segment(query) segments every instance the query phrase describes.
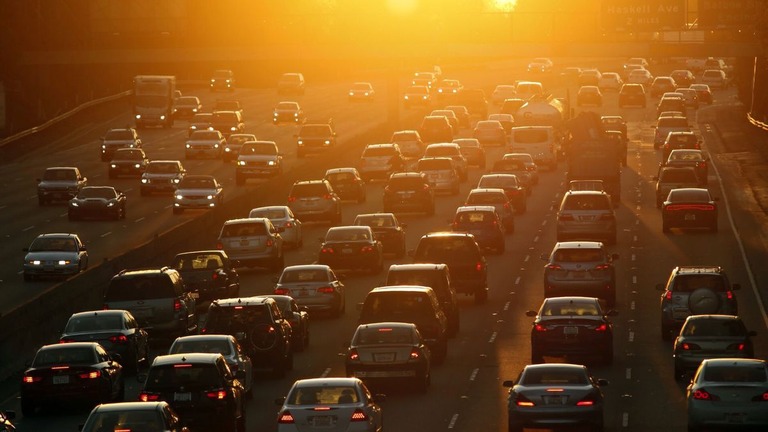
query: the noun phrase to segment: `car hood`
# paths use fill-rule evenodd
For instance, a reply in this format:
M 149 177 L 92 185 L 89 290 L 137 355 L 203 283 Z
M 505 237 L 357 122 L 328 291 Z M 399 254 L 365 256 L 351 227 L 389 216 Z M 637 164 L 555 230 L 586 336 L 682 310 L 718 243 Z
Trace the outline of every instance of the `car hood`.
M 217 191 L 215 189 L 203 188 L 177 188 L 176 193 L 181 195 L 188 194 L 196 194 L 203 195 L 201 194 L 210 195 L 216 195 Z
M 213 139 L 206 139 L 202 140 L 187 140 L 186 143 L 189 144 L 204 144 L 213 145 L 218 144 L 221 142 L 219 140 Z
M 116 199 L 114 198 L 107 199 L 109 198 L 96 197 L 82 198 L 76 197 L 71 200 L 71 201 L 81 203 L 86 203 L 84 202 L 93 203 L 101 203 L 105 204 L 112 201 L 116 201 Z
M 241 154 L 238 158 L 238 160 L 249 161 L 273 161 L 278 159 L 278 155 L 261 155 L 255 154 L 257 155 L 250 154 L 252 155 L 243 155 Z
M 52 180 L 43 180 L 37 185 L 41 186 L 58 187 L 73 186 L 77 184 L 77 181 L 72 180 L 68 181 Z
M 121 145 L 128 146 L 133 145 L 136 143 L 132 140 L 104 140 L 103 143 L 105 145 Z
M 178 178 L 180 177 L 180 173 L 149 173 L 145 172 L 142 176 L 144 178 L 168 179 Z
M 75 260 L 78 256 L 78 252 L 56 251 L 37 251 L 35 252 L 28 252 L 25 257 L 25 260 L 40 260 L 44 261 L 51 260 Z

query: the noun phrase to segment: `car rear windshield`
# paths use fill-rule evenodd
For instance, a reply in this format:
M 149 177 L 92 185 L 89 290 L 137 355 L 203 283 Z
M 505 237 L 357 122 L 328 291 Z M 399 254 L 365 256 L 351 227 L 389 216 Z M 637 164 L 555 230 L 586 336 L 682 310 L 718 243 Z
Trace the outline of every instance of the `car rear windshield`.
M 76 242 L 73 238 L 59 237 L 37 237 L 32 243 L 29 248 L 29 252 L 51 251 L 70 252 L 77 252 L 78 250 Z
M 263 223 L 240 223 L 236 224 L 228 224 L 224 226 L 220 237 L 238 237 L 259 236 L 263 236 L 267 235 L 267 226 Z
M 503 193 L 486 192 L 482 193 L 471 193 L 467 198 L 466 204 L 472 205 L 493 204 L 506 203 L 508 200 L 506 196 Z
M 311 184 L 306 184 L 294 186 L 291 191 L 291 196 L 300 198 L 305 197 L 318 197 L 326 195 L 328 192 L 326 185 L 322 183 L 315 183 Z
M 322 269 L 285 269 L 280 278 L 279 283 L 313 282 L 324 282 L 328 281 L 328 274 L 326 270 Z
M 668 197 L 669 201 L 673 201 L 682 202 L 686 201 L 701 202 L 708 202 L 712 200 L 707 190 L 673 189 L 670 193 Z
M 456 223 L 464 225 L 465 224 L 478 224 L 491 223 L 495 221 L 496 219 L 492 213 L 488 211 L 465 211 L 456 215 L 455 220 Z
M 611 208 L 607 195 L 600 195 L 571 195 L 567 196 L 563 205 L 563 210 L 607 210 Z
M 661 182 L 670 183 L 685 183 L 696 182 L 697 180 L 695 172 L 689 169 L 675 169 L 671 170 L 663 170 L 660 179 Z
M 594 302 L 574 301 L 565 302 L 549 301 L 543 306 L 541 313 L 542 316 L 597 316 L 600 314 L 598 310 L 597 306 Z
M 369 231 L 367 228 L 363 229 L 355 229 L 351 227 L 350 228 L 336 229 L 332 229 L 327 232 L 325 239 L 325 241 L 360 241 L 371 240 L 371 236 Z
M 680 133 L 670 133 L 667 138 L 667 142 L 671 144 L 695 144 L 699 141 L 695 135 Z
M 291 405 L 330 405 L 356 403 L 360 400 L 355 388 L 351 386 L 334 386 L 325 385 L 314 387 L 304 386 L 293 389 L 286 400 L 286 404 Z
M 571 262 L 598 262 L 604 260 L 604 255 L 602 251 L 598 249 L 562 248 L 564 249 L 559 249 L 555 252 L 553 261 L 566 263 Z
M 209 309 L 208 320 L 205 326 L 207 333 L 212 334 L 218 333 L 225 334 L 232 334 L 230 332 L 248 331 L 253 329 L 253 325 L 264 324 L 271 324 L 271 316 L 270 311 L 266 305 L 239 305 L 237 306 L 213 306 Z
M 209 269 L 218 269 L 224 266 L 221 257 L 217 254 L 186 254 L 175 257 L 172 267 L 180 271 L 204 270 Z
M 420 171 L 450 170 L 452 170 L 453 166 L 450 160 L 446 159 L 422 159 L 417 162 L 417 170 Z
M 377 327 L 375 328 L 361 328 L 356 332 L 352 342 L 353 345 L 374 345 L 399 344 L 414 344 L 412 328 L 396 327 Z
M 110 283 L 105 296 L 105 301 L 109 302 L 118 301 L 149 300 L 169 298 L 176 296 L 174 290 L 173 285 L 168 277 L 159 275 L 156 277 L 149 276 L 139 277 L 116 277 Z
M 191 340 L 182 340 L 174 342 L 168 354 L 189 353 L 219 353 L 225 356 L 232 355 L 232 348 L 229 342 L 223 339 L 208 340 L 202 339 L 193 339 Z
M 586 374 L 580 370 L 570 370 L 551 368 L 541 368 L 533 370 L 526 370 L 522 377 L 520 384 L 528 386 L 533 385 L 584 385 L 588 384 L 588 379 Z
M 504 160 L 500 160 L 493 163 L 493 171 L 525 171 L 526 169 L 524 164 L 525 163 L 519 160 L 508 159 Z
M 109 130 L 105 136 L 105 140 L 133 140 L 134 138 L 132 131 L 128 130 Z
M 452 157 L 460 154 L 460 151 L 458 147 L 448 146 L 440 146 L 438 147 L 428 147 L 425 152 L 425 157 Z
M 700 319 L 688 320 L 681 333 L 685 336 L 721 336 L 725 337 L 730 336 L 746 336 L 747 331 L 742 321 L 733 319 Z
M 547 130 L 532 130 L 513 130 L 513 141 L 517 143 L 527 144 L 530 143 L 541 143 L 549 141 L 549 135 Z
M 365 225 L 373 228 L 392 227 L 396 226 L 392 217 L 388 215 L 368 215 L 366 216 L 358 216 L 355 221 L 355 225 Z
M 478 184 L 477 188 L 514 188 L 518 186 L 517 177 L 513 177 L 488 177 L 482 178 Z
M 415 190 L 422 189 L 425 185 L 424 180 L 420 177 L 400 177 L 398 178 L 394 178 L 389 181 L 388 186 L 389 187 L 395 190 Z M 425 170 L 430 168 L 420 168 L 421 170 Z M 430 164 L 425 163 L 426 166 Z M 448 167 L 443 169 L 449 169 Z M 418 166 L 421 167 L 421 164 Z
M 68 347 L 64 346 L 50 349 L 44 349 L 38 352 L 34 359 L 32 366 L 37 368 L 55 365 L 78 364 L 96 364 L 96 357 L 93 348 L 89 347 Z
M 426 270 L 396 270 L 394 271 L 390 271 L 387 276 L 387 285 L 412 285 L 425 286 L 434 288 L 439 285 L 439 279 L 442 272 Z
M 145 389 L 149 391 L 153 391 L 169 389 L 178 389 L 183 388 L 187 390 L 195 390 L 216 388 L 223 385 L 222 378 L 217 367 L 213 364 L 199 364 L 182 363 L 176 364 L 157 366 L 150 368 L 145 385 Z
M 683 117 L 666 117 L 658 119 L 658 128 L 668 128 L 675 127 L 682 128 L 689 127 L 688 120 Z
M 449 260 L 477 260 L 480 256 L 480 251 L 469 237 L 460 236 L 452 238 L 429 238 L 425 239 L 420 242 L 415 255 L 422 262 L 427 261 L 443 263 Z
M 397 153 L 394 147 L 387 146 L 385 147 L 367 147 L 364 151 L 362 157 L 374 157 L 389 156 L 393 156 Z
M 361 313 L 361 318 L 367 322 L 383 322 L 387 321 L 402 322 L 411 322 L 435 315 L 429 298 L 424 292 L 382 292 L 380 293 L 370 293 L 364 304 Z
M 269 220 L 276 219 L 282 219 L 287 217 L 286 211 L 283 209 L 254 209 L 249 213 L 249 217 L 261 217 L 271 219 Z
M 745 365 L 707 366 L 704 375 L 704 380 L 714 382 L 737 383 L 765 383 L 768 379 L 765 366 L 761 364 L 757 365 Z
M 113 315 L 109 316 L 104 316 L 93 315 L 89 316 L 84 316 L 74 317 L 68 321 L 64 331 L 66 333 L 74 333 L 95 332 L 115 330 L 116 331 L 123 329 L 123 321 L 121 317 Z
M 722 276 L 718 275 L 698 274 L 692 274 L 690 275 L 679 275 L 675 278 L 672 290 L 676 292 L 692 292 L 703 288 L 718 292 L 725 292 L 727 289 Z

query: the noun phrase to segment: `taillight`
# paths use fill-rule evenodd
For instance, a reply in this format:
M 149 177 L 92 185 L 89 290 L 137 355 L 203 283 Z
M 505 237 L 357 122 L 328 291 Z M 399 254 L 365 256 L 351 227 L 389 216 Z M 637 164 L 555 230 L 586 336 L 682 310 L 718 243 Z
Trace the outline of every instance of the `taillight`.
M 335 291 L 333 287 L 321 287 L 317 289 L 318 294 L 319 293 L 323 293 L 325 294 L 334 293 Z
M 544 325 L 540 324 L 539 324 L 538 323 L 534 325 L 534 330 L 538 332 L 544 332 L 549 330 Z
M 367 421 L 368 420 L 368 416 L 359 408 L 355 410 L 350 419 L 351 422 Z
M 219 278 L 219 274 L 218 271 L 214 271 L 216 272 L 213 272 L 211 276 L 212 280 L 217 280 Z
M 767 401 L 768 403 L 768 390 L 760 395 L 758 395 L 752 398 L 752 401 Z
M 593 406 L 595 402 L 592 396 L 588 396 L 583 399 L 577 402 L 575 406 L 586 407 Z
M 118 344 L 125 343 L 129 342 L 127 336 L 120 334 L 122 335 L 115 335 L 110 337 L 109 340 L 111 343 Z
M 294 419 L 292 415 L 289 411 L 288 412 L 287 410 L 280 414 L 280 415 L 278 419 L 278 423 L 283 424 L 292 424 L 294 423 Z
M 697 350 L 701 349 L 699 345 L 690 343 L 683 343 L 682 342 L 681 347 L 683 350 Z
M 272 239 L 268 239 L 266 242 L 266 247 L 272 247 L 274 245 L 274 241 Z
M 207 328 L 204 327 L 200 330 L 201 334 L 206 334 L 207 332 Z
M 101 372 L 97 370 L 98 371 L 94 371 L 83 373 L 78 374 L 79 378 L 82 379 L 96 379 L 100 377 L 101 376 Z
M 666 300 L 672 300 L 672 292 L 668 290 L 665 294 L 664 296 Z
M 109 310 L 109 305 L 105 303 L 106 304 L 104 304 L 102 309 L 105 310 Z
M 355 350 L 354 348 L 350 350 L 348 354 L 348 360 L 353 361 L 358 361 L 359 359 L 359 354 L 356 349 Z
M 518 407 L 533 407 L 535 404 L 522 394 L 518 394 L 516 398 L 515 402 Z
M 594 270 L 608 270 L 610 267 L 610 265 L 608 264 L 600 264 L 595 267 Z
M 424 184 L 422 188 L 424 191 L 428 191 L 430 188 L 430 186 L 428 184 Z
M 507 201 L 507 203 L 504 203 L 503 207 L 506 209 L 510 209 L 510 205 Z
M 475 270 L 479 272 L 480 271 L 484 270 L 484 266 L 483 262 L 477 262 L 475 268 Z
M 225 399 L 227 395 L 227 391 L 223 390 L 213 390 L 215 391 L 210 391 L 206 393 L 206 396 L 210 399 L 217 400 L 221 400 Z
M 361 248 L 361 252 L 365 253 L 369 253 L 374 251 L 374 248 L 371 246 L 365 246 Z
M 745 343 L 735 343 L 730 345 L 726 348 L 729 350 L 733 350 L 744 351 L 746 346 Z
M 608 328 L 607 324 L 603 323 L 599 325 L 594 329 L 594 330 L 598 332 L 604 332 L 608 330 Z
M 147 393 L 142 392 L 139 396 L 140 401 L 145 402 L 154 401 L 158 401 L 159 399 L 159 394 Z
M 290 290 L 285 288 L 277 288 L 274 290 L 274 294 L 279 295 L 288 295 L 290 294 Z
M 222 242 L 217 242 L 216 247 L 219 250 L 223 250 L 224 248 L 224 246 Z
M 320 252 L 322 253 L 326 253 L 330 254 L 334 253 L 334 252 L 333 248 L 323 247 Z
M 23 382 L 26 383 L 36 383 L 42 381 L 42 376 L 35 376 L 25 375 L 23 378 Z
M 545 267 L 550 270 L 560 270 L 561 268 L 561 266 L 557 264 L 551 263 L 552 264 L 547 264 Z
M 174 303 L 173 308 L 174 306 L 174 311 L 179 311 L 182 309 L 182 305 L 180 300 L 178 299 L 174 299 Z
M 293 223 L 289 221 L 290 222 L 286 222 L 284 226 L 285 228 L 289 228 L 293 227 Z
M 328 200 L 332 199 L 332 195 L 330 194 L 324 194 L 323 197 L 324 199 Z
M 708 392 L 704 389 L 699 389 L 694 391 L 693 395 L 693 399 L 700 400 L 710 401 L 714 401 L 719 400 L 719 397 Z
M 420 358 L 421 356 L 421 355 L 418 349 L 414 348 L 412 348 L 409 358 L 411 360 L 416 360 Z
M 734 296 L 733 292 L 729 290 L 726 294 L 728 300 L 733 300 Z
M 67 343 L 74 342 L 74 340 L 69 338 L 61 338 L 59 342 L 60 343 L 62 344 Z
M 296 201 L 296 197 L 292 196 L 290 196 L 287 198 L 287 202 L 294 202 Z

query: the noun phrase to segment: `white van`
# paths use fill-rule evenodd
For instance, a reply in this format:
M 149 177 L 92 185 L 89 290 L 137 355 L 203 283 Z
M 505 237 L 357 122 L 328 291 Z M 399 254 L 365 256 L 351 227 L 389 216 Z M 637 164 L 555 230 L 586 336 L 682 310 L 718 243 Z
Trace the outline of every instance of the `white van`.
M 509 148 L 508 152 L 515 153 L 527 153 L 531 155 L 536 163 L 540 167 L 546 165 L 552 170 L 557 169 L 557 146 L 555 130 L 553 126 L 521 126 L 517 127 L 513 127 L 509 135 Z

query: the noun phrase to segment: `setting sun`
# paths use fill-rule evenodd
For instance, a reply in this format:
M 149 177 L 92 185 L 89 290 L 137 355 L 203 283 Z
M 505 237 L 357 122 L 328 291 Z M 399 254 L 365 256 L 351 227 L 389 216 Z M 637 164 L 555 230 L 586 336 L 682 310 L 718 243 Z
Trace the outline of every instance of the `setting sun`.
M 515 8 L 517 4 L 517 0 L 491 0 L 492 6 L 497 9 L 501 11 L 508 12 L 512 12 Z

